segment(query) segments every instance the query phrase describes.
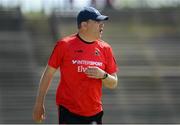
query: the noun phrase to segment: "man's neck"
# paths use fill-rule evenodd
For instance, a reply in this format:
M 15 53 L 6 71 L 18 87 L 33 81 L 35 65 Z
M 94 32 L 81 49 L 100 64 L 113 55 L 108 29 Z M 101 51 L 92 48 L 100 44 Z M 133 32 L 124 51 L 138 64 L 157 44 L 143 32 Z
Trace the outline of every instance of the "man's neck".
M 78 34 L 81 39 L 85 41 L 90 43 L 95 41 L 95 40 L 87 36 L 86 34 L 79 32 Z

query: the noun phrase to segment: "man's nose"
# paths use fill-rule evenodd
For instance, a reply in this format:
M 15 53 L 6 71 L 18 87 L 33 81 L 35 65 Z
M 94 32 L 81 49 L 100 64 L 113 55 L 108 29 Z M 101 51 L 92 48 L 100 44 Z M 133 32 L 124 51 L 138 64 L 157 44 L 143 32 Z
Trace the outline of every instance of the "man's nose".
M 102 21 L 100 24 L 101 29 L 102 28 L 104 27 L 104 23 Z

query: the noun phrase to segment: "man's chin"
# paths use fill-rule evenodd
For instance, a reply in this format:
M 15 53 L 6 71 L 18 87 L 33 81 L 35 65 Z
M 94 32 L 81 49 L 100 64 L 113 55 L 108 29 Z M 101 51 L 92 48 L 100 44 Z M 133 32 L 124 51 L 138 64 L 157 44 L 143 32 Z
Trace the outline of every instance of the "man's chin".
M 102 35 L 99 35 L 96 37 L 96 41 L 97 40 L 101 39 Z
M 98 37 L 98 39 L 101 39 L 102 37 L 101 33 Z

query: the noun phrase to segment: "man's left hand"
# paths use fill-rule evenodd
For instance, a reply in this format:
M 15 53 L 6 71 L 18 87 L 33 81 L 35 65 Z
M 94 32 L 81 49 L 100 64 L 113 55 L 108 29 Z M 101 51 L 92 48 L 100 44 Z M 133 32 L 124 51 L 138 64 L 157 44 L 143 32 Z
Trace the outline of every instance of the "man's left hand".
M 93 66 L 89 66 L 91 67 L 88 67 L 86 71 L 85 70 L 85 74 L 90 78 L 101 79 L 104 77 L 105 71 L 104 71 L 98 67 Z

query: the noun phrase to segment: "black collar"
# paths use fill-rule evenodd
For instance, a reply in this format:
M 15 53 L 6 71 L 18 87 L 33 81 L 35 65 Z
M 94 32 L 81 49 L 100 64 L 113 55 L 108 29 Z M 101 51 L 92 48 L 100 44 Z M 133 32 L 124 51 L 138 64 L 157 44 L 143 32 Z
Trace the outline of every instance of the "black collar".
M 77 36 L 77 37 L 83 42 L 87 44 L 92 44 L 96 41 L 90 42 L 88 42 L 82 39 L 79 35 L 78 33 Z

